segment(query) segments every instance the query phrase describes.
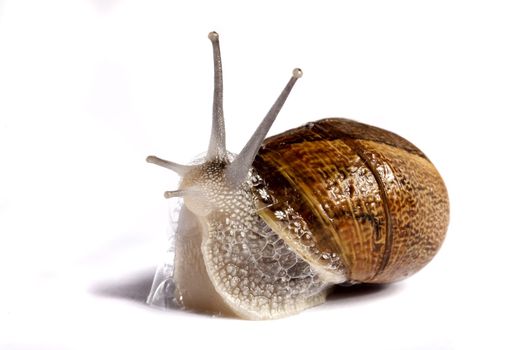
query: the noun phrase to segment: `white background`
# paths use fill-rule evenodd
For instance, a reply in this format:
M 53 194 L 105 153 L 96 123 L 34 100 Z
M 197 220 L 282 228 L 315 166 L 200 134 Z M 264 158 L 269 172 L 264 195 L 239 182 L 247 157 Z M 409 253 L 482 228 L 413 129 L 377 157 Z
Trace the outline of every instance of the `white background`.
M 191 5 L 169 1 L 68 0 L 28 1 L 0 1 L 0 349 L 180 349 L 198 345 L 210 349 L 338 348 L 347 349 L 524 349 L 523 254 L 525 232 L 523 222 L 523 121 L 525 114 L 525 5 L 520 1 L 264 1 L 260 2 L 194 1 Z M 211 46 L 206 35 L 211 29 L 220 32 L 225 74 L 225 106 L 228 150 L 238 153 L 297 65 L 305 71 L 270 133 L 276 133 L 322 117 L 334 116 L 352 118 L 391 130 L 414 142 L 432 159 L 448 185 L 451 205 L 451 220 L 445 244 L 433 262 L 412 278 L 386 288 L 339 293 L 324 305 L 279 321 L 254 322 L 216 318 L 181 311 L 161 312 L 143 305 L 156 264 L 162 258 L 169 206 L 161 193 L 176 187 L 177 179 L 170 172 L 144 163 L 148 153 L 183 162 L 206 150 L 211 122 L 212 80 Z

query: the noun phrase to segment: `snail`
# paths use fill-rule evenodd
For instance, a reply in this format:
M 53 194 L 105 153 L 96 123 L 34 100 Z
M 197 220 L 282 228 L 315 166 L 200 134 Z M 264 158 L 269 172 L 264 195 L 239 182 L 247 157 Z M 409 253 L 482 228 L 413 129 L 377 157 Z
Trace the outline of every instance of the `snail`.
M 182 165 L 150 155 L 146 161 L 175 171 L 181 178 L 179 189 L 165 192 L 165 198 L 178 197 L 184 200 L 179 212 L 175 241 L 173 269 L 169 278 L 175 287 L 173 301 L 184 308 L 214 314 L 237 316 L 246 319 L 272 319 L 294 314 L 324 302 L 332 286 L 339 284 L 375 283 L 381 284 L 399 281 L 418 271 L 434 257 L 444 240 L 449 220 L 449 205 L 446 187 L 436 168 L 417 147 L 394 133 L 347 119 L 325 119 L 310 123 L 266 139 L 266 135 L 302 71 L 296 68 L 287 84 L 268 113 L 239 154 L 235 155 L 226 150 L 223 111 L 223 91 L 222 68 L 218 33 L 210 32 L 209 37 L 212 43 L 214 62 L 214 89 L 212 130 L 207 153 L 203 159 L 191 165 Z

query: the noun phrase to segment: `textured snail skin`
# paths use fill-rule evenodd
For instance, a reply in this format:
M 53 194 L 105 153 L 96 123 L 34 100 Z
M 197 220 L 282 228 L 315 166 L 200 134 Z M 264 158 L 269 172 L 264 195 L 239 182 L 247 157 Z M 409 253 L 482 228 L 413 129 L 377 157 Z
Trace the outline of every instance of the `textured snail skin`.
M 254 192 L 255 188 L 262 183 L 262 179 L 252 171 L 248 179 L 235 188 L 230 188 L 225 180 L 224 171 L 229 162 L 211 161 L 196 167 L 182 179 L 180 188 L 195 191 L 198 195 L 185 197 L 179 220 L 184 222 L 184 227 L 179 228 L 177 235 L 174 279 L 177 287 L 176 298 L 184 308 L 216 314 L 233 315 L 248 319 L 268 319 L 286 316 L 323 302 L 329 286 L 335 282 L 328 273 L 324 274 L 299 256 L 278 233 L 273 231 L 259 215 L 259 202 Z M 339 277 L 338 282 L 344 281 Z
M 306 260 L 329 267 L 343 269 L 346 280 L 354 282 L 381 283 L 398 281 L 418 271 L 432 259 L 443 242 L 449 219 L 449 206 L 446 188 L 437 170 L 421 151 L 409 142 L 397 135 L 382 129 L 343 119 L 326 119 L 297 128 L 267 139 L 255 159 L 254 167 L 262 178 L 274 204 L 265 208 L 262 215 L 269 224 L 288 237 L 290 244 L 300 250 Z M 289 228 L 285 220 L 276 219 L 282 212 L 292 212 L 302 217 L 307 224 L 308 237 L 302 232 L 295 232 Z M 341 261 L 333 261 L 332 256 L 337 257 Z

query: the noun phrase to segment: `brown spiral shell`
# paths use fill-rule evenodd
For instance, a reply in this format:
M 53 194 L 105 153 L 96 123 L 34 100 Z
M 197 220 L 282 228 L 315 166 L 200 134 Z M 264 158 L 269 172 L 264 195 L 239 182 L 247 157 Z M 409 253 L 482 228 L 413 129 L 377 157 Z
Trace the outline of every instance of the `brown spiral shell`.
M 339 257 L 339 267 L 350 282 L 386 283 L 402 279 L 416 272 L 429 262 L 437 252 L 444 239 L 449 219 L 449 205 L 447 191 L 443 181 L 435 167 L 419 149 L 403 138 L 386 130 L 345 119 L 323 119 L 266 139 L 255 160 L 253 166 L 264 181 L 268 192 L 273 199 L 272 205 L 261 207 L 261 215 L 292 246 L 297 249 L 304 259 L 322 264 L 329 257 Z M 299 215 L 309 234 L 305 234 L 281 224 L 274 218 L 282 211 Z

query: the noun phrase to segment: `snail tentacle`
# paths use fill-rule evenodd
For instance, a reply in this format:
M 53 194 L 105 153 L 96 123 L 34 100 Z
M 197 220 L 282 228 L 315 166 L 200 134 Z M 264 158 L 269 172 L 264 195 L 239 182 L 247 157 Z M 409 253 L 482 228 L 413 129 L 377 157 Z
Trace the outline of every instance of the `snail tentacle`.
M 180 190 L 166 191 L 164 193 L 164 197 L 168 199 L 168 198 L 179 197 L 188 197 L 192 196 L 195 197 L 202 196 L 202 194 L 198 191 L 197 191 L 190 189 L 178 189 Z
M 272 125 L 288 97 L 297 80 L 302 76 L 302 72 L 300 68 L 295 68 L 289 81 L 267 114 L 242 150 L 229 166 L 226 171 L 226 179 L 232 188 L 236 187 L 245 181 L 256 155 Z
M 225 130 L 223 104 L 223 87 L 222 64 L 219 41 L 219 35 L 215 32 L 210 32 L 208 36 L 212 43 L 213 50 L 214 72 L 214 85 L 213 108 L 212 128 L 209 146 L 207 156 L 207 160 L 220 159 L 226 159 L 227 153 L 225 143 Z
M 192 166 L 189 166 L 180 164 L 159 158 L 155 156 L 148 156 L 146 159 L 147 162 L 150 163 L 169 169 L 177 173 L 178 175 L 183 176 L 189 172 L 192 168 Z

